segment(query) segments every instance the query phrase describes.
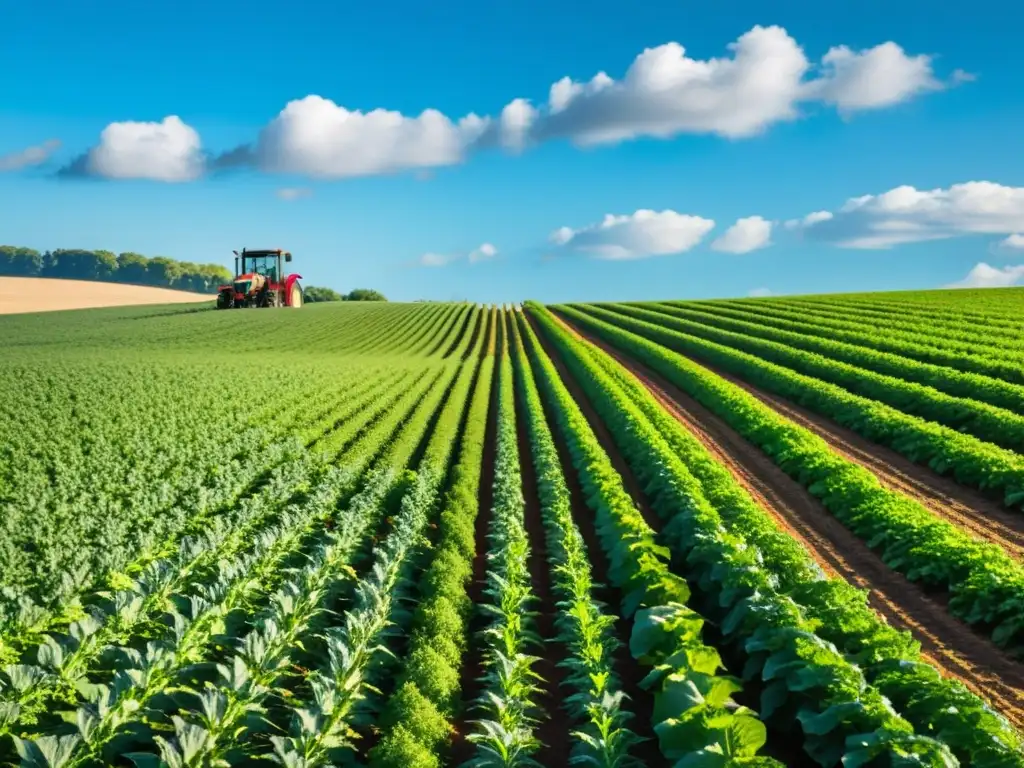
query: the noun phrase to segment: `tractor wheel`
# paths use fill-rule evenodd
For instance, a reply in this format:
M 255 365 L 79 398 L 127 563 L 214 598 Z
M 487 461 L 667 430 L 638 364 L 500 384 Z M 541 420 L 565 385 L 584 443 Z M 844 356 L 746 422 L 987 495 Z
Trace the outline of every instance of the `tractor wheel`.
M 302 306 L 303 302 L 303 296 L 301 287 L 297 281 L 293 283 L 291 288 L 289 306 L 291 307 L 298 308 Z
M 217 303 L 217 309 L 228 309 L 233 307 L 234 303 L 234 298 L 232 294 L 226 290 L 218 294 Z

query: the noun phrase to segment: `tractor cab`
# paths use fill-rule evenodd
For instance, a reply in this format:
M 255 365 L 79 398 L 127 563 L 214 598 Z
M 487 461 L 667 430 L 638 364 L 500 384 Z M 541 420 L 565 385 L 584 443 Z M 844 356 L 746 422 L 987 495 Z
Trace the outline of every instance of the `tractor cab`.
M 219 309 L 250 307 L 275 307 L 282 306 L 299 307 L 302 303 L 302 293 L 299 281 L 301 275 L 284 273 L 284 264 L 292 261 L 292 253 L 280 249 L 268 250 L 245 250 L 235 252 L 235 276 L 231 284 L 219 287 L 217 305 Z

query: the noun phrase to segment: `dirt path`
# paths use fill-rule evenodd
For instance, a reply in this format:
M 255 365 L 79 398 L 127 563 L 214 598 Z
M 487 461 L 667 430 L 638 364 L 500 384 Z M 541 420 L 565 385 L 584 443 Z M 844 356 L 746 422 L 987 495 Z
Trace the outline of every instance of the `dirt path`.
M 535 669 L 543 680 L 543 693 L 537 703 L 545 716 L 536 729 L 536 735 L 543 745 L 534 757 L 543 765 L 570 765 L 572 721 L 561 700 L 569 692 L 562 686 L 567 672 L 560 664 L 566 657 L 566 646 L 556 640 L 557 632 L 555 621 L 558 610 L 552 588 L 546 534 L 542 518 L 535 468 L 533 464 L 522 399 L 517 387 L 516 398 L 516 423 L 523 497 L 525 502 L 524 521 L 530 543 L 529 565 L 532 589 L 537 598 L 536 628 L 545 646 L 536 651 L 542 657 Z
M 944 606 L 899 574 L 888 568 L 874 552 L 827 511 L 806 489 L 779 469 L 770 458 L 695 400 L 648 369 L 588 334 L 582 336 L 606 351 L 636 375 L 668 412 L 689 429 L 752 495 L 753 499 L 796 539 L 802 543 L 826 571 L 870 591 L 870 605 L 893 626 L 910 631 L 921 644 L 924 656 L 947 675 L 958 679 L 1020 727 L 1024 727 L 1024 667 L 948 613 Z

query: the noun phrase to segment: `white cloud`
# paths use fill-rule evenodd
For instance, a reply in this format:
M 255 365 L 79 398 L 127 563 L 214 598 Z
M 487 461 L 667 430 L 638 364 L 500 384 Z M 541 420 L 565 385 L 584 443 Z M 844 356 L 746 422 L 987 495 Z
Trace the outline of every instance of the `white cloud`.
M 471 251 L 468 255 L 468 261 L 471 263 L 475 263 L 492 258 L 497 255 L 497 249 L 492 243 L 483 243 L 477 248 Z
M 834 214 L 819 212 L 806 217 L 795 226 L 811 238 L 849 248 L 884 249 L 898 244 L 943 239 L 974 234 L 1009 235 L 1024 230 L 1024 187 L 1010 187 L 991 182 L 975 181 L 952 185 L 947 189 L 918 190 L 907 184 L 878 195 L 866 195 L 850 199 Z
M 808 84 L 807 95 L 835 105 L 842 112 L 879 108 L 894 105 L 921 93 L 942 89 L 946 87 L 933 74 L 930 55 L 908 56 L 900 46 L 890 41 L 866 50 L 855 52 L 845 45 L 834 47 L 827 52 L 822 60 L 823 73 L 821 78 Z M 959 82 L 965 73 L 954 74 L 954 81 Z
M 1008 266 L 1001 268 L 993 267 L 983 262 L 977 263 L 962 280 L 943 286 L 947 288 L 985 288 L 1008 287 L 1016 285 L 1024 279 L 1024 265 Z
M 455 257 L 437 253 L 429 252 L 423 254 L 418 260 L 418 262 L 421 266 L 434 267 L 444 266 L 451 262 Z
M 312 189 L 305 187 L 286 187 L 280 188 L 276 191 L 276 196 L 280 199 L 289 201 L 311 196 L 312 194 Z
M 47 161 L 50 157 L 61 145 L 60 140 L 52 139 L 39 145 L 31 146 L 19 151 L 0 156 L 0 172 L 8 172 L 42 164 Z
M 197 133 L 174 116 L 159 123 L 113 123 L 105 130 L 100 145 L 67 169 L 67 173 L 90 173 L 111 178 L 147 178 L 178 182 L 195 178 L 207 171 L 250 166 L 271 173 L 290 173 L 323 178 L 343 178 L 423 170 L 460 164 L 469 153 L 497 146 L 514 153 L 550 139 L 567 138 L 579 146 L 615 143 L 641 137 L 666 139 L 682 134 L 713 134 L 734 139 L 756 136 L 779 122 L 799 119 L 802 104 L 833 104 L 842 114 L 894 105 L 922 94 L 972 80 L 973 76 L 958 69 L 943 83 L 933 73 L 931 55 L 910 55 L 892 40 L 857 52 L 842 44 L 828 50 L 816 70 L 796 40 L 781 26 L 755 26 L 728 45 L 724 56 L 701 59 L 691 57 L 680 42 L 669 42 L 641 51 L 618 80 L 602 71 L 582 82 L 566 76 L 549 86 L 546 102 L 536 107 L 527 98 L 513 98 L 495 118 L 471 114 L 456 120 L 433 108 L 412 116 L 388 109 L 351 110 L 315 93 L 291 101 L 263 128 L 253 144 L 236 147 L 205 163 Z
M 606 215 L 602 221 L 579 230 L 563 227 L 553 232 L 549 239 L 555 244 L 589 254 L 599 259 L 612 260 L 634 259 L 685 252 L 696 246 L 715 225 L 714 221 L 696 216 L 680 214 L 670 209 L 658 212 L 651 210 L 639 210 L 631 215 Z
M 420 256 L 416 262 L 419 266 L 432 267 L 441 267 L 464 260 L 471 264 L 477 263 L 491 259 L 497 255 L 498 250 L 493 244 L 486 242 L 466 253 L 442 254 L 434 252 L 427 252 Z
M 173 114 L 160 122 L 118 122 L 109 124 L 101 133 L 98 145 L 91 149 L 81 161 L 87 174 L 113 179 L 146 179 L 167 182 L 181 182 L 195 180 L 204 173 L 204 164 L 199 133 Z
M 319 96 L 311 95 L 291 102 L 261 132 L 254 150 L 255 163 L 264 171 L 307 175 L 313 177 L 336 178 L 363 176 L 456 164 L 462 162 L 467 146 L 481 136 L 488 122 L 472 114 L 455 123 L 437 110 L 427 109 L 417 117 L 409 117 L 395 111 L 376 109 L 369 112 L 351 111 Z
M 803 50 L 784 28 L 755 26 L 728 46 L 729 56 L 705 59 L 690 58 L 681 42 L 670 42 L 641 52 L 618 81 L 602 71 L 582 83 L 565 76 L 551 86 L 544 110 L 530 109 L 529 120 L 517 121 L 507 143 L 523 146 L 523 125 L 529 125 L 533 142 L 564 136 L 581 146 L 612 143 L 640 137 L 668 138 L 685 133 L 708 133 L 736 139 L 758 135 L 775 123 L 797 119 L 802 102 L 833 103 L 842 113 L 890 106 L 948 85 L 935 78 L 930 55 L 909 55 L 892 41 L 856 52 L 845 46 L 834 46 L 823 56 L 816 78 Z M 958 69 L 950 80 L 954 85 L 972 77 Z
M 516 152 L 520 151 L 525 148 L 530 131 L 538 116 L 538 112 L 526 99 L 515 99 L 503 108 L 501 115 L 499 132 L 501 144 L 507 149 Z
M 748 291 L 747 296 L 752 298 L 765 297 L 769 297 L 775 295 L 771 289 L 764 287 L 760 287 Z
M 723 235 L 712 242 L 710 247 L 717 251 L 738 254 L 742 254 L 766 247 L 771 244 L 771 235 L 773 223 L 760 216 L 753 216 L 738 219 Z
M 833 218 L 833 214 L 828 211 L 818 211 L 810 213 L 801 219 L 795 219 L 787 220 L 784 226 L 788 229 L 799 229 L 811 226 L 818 223 L 829 220 Z
M 1015 233 L 1010 235 L 998 244 L 999 249 L 1015 251 L 1019 250 L 1024 251 L 1024 234 Z

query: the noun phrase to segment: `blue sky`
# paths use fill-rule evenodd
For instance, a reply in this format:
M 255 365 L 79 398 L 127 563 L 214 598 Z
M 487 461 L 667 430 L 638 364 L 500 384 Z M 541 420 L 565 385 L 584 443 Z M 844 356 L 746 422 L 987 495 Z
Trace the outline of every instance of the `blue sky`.
M 1024 9 L 1009 1 L 971 3 L 969 15 L 952 4 L 900 2 L 731 4 L 728 11 L 681 2 L 564 2 L 359 4 L 238 2 L 154 4 L 127 2 L 0 2 L 5 36 L 0 59 L 0 242 L 41 248 L 88 247 L 228 264 L 233 247 L 289 247 L 307 284 L 378 288 L 394 299 L 595 300 L 926 288 L 957 283 L 1006 285 L 1024 276 L 1024 206 L 1024 61 L 1018 51 Z M 564 76 L 584 85 L 601 71 L 610 81 L 576 88 L 564 105 L 549 101 L 549 88 Z M 390 123 L 339 123 L 338 110 L 390 110 Z M 502 110 L 517 97 L 530 101 L 525 120 L 501 122 Z M 183 121 L 158 132 L 151 126 L 101 132 L 126 121 L 160 123 L 172 115 Z M 218 155 L 247 145 L 243 166 L 221 170 Z M 739 218 L 756 217 L 723 243 L 743 254 L 720 249 L 723 235 Z M 646 75 L 631 66 L 644 49 L 656 49 Z M 779 63 L 806 58 L 806 67 L 794 73 Z M 429 127 L 417 119 L 427 108 L 439 113 Z M 469 259 L 487 243 L 495 255 Z M 471 112 L 482 120 L 459 124 Z

